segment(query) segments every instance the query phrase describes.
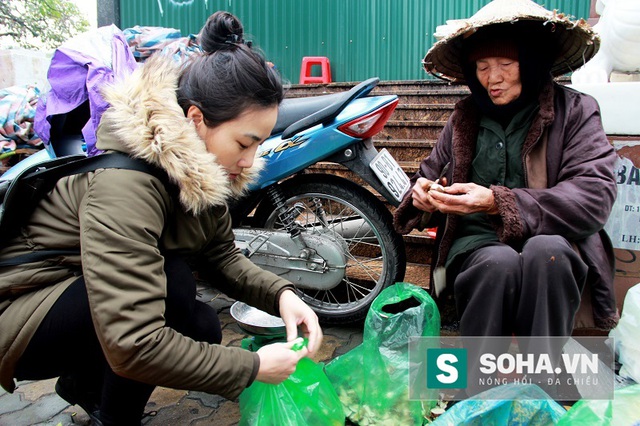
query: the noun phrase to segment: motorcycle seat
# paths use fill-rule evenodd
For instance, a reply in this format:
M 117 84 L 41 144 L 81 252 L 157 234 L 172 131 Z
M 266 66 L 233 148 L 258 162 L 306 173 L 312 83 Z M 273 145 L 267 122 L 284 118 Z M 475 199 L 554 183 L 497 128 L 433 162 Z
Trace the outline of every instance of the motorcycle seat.
M 309 97 L 284 99 L 281 103 L 278 110 L 278 117 L 274 128 L 271 134 L 273 135 L 281 133 L 290 125 L 334 103 L 342 97 L 344 93 L 333 94 Z
M 302 130 L 312 127 L 316 125 L 330 122 L 351 102 L 355 99 L 367 96 L 375 87 L 380 80 L 376 77 L 364 81 L 355 86 L 348 91 L 335 94 L 303 98 L 291 99 L 285 104 L 286 99 L 280 104 L 278 118 L 272 134 L 274 135 L 282 132 L 282 139 L 289 139 Z

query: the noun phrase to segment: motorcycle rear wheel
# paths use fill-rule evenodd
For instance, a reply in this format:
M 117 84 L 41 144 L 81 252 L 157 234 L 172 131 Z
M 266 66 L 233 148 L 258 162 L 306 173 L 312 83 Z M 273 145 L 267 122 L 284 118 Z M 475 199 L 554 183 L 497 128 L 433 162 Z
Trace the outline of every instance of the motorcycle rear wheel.
M 406 266 L 405 247 L 401 236 L 395 232 L 392 226 L 392 217 L 387 207 L 370 192 L 348 180 L 332 175 L 315 174 L 300 176 L 284 182 L 279 186 L 283 192 L 287 209 L 296 208 L 296 225 L 304 232 L 330 234 L 344 247 L 344 253 L 348 261 L 345 277 L 337 286 L 329 290 L 297 289 L 299 295 L 317 314 L 321 322 L 328 324 L 348 324 L 364 319 L 373 300 L 387 286 L 403 280 Z M 283 228 L 275 208 L 266 198 L 257 208 L 254 218 L 257 226 L 272 229 Z

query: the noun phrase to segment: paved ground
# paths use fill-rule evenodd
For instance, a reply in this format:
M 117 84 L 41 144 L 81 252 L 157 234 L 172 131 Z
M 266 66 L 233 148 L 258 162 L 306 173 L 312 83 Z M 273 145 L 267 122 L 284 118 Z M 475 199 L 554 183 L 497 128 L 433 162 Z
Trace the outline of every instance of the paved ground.
M 12 394 L 8 394 L 0 387 L 0 426 L 52 425 L 50 426 L 90 425 L 90 419 L 79 406 L 70 406 L 54 392 L 55 379 L 50 380 L 18 383 L 18 389 Z M 190 425 L 211 425 L 226 426 L 235 425 L 239 422 L 240 416 L 238 404 L 221 397 L 200 392 L 181 391 L 164 388 L 157 388 L 150 398 L 146 411 L 153 413 L 142 421 L 145 426 Z M 324 339 L 322 348 L 314 358 L 315 361 L 327 362 L 337 356 L 345 353 L 362 342 L 362 325 L 350 327 L 338 327 L 324 328 Z M 223 329 L 223 344 L 231 346 L 240 346 L 242 339 L 247 337 L 229 314 L 229 308 L 234 301 L 214 290 L 201 289 L 200 298 L 213 306 L 218 310 Z

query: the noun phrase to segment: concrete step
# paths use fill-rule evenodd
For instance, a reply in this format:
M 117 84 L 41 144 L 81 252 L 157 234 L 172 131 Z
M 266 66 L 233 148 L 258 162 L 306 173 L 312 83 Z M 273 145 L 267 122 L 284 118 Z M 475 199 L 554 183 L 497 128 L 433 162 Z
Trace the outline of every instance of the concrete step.
M 407 262 L 405 275 L 404 282 L 416 285 L 421 287 L 427 290 L 430 284 L 430 266 L 422 263 L 417 263 Z
M 418 163 L 428 156 L 435 145 L 436 141 L 435 139 L 430 140 L 414 139 L 374 139 L 374 145 L 379 150 L 386 148 L 397 161 L 402 162 Z
M 454 104 L 399 104 L 390 118 L 391 120 L 400 121 L 446 121 L 454 110 Z
M 408 91 L 428 88 L 436 90 L 469 91 L 465 85 L 456 85 L 446 82 L 438 80 L 381 80 L 373 91 Z M 356 81 L 352 82 L 337 82 L 325 84 L 291 84 L 286 92 L 299 94 L 300 93 L 314 94 L 323 93 L 333 93 L 348 90 L 362 81 Z
M 306 169 L 313 173 L 327 173 L 337 175 L 353 181 L 362 186 L 366 185 L 364 181 L 359 176 L 340 164 L 328 162 L 317 162 Z M 417 172 L 420 163 L 412 161 L 399 161 L 398 163 L 408 176 L 411 176 Z
M 409 234 L 403 236 L 407 258 L 407 262 L 422 264 L 427 265 L 431 265 L 432 253 L 431 253 L 435 243 L 435 240 L 425 231 L 418 231 L 414 230 Z
M 394 81 L 384 80 L 379 82 L 372 92 L 372 94 L 402 93 L 407 95 L 432 94 L 444 94 L 462 97 L 466 96 L 470 93 L 466 85 L 458 85 L 438 80 L 428 80 L 406 80 Z M 348 90 L 360 82 L 338 82 L 326 84 L 310 84 L 306 85 L 292 84 L 287 91 L 287 96 L 309 96 L 334 93 Z M 555 79 L 559 84 L 566 85 L 571 83 L 570 78 L 565 76 Z
M 400 99 L 400 104 L 452 104 L 465 97 L 469 94 L 468 87 L 459 85 L 452 85 L 438 81 L 422 80 L 410 80 L 408 81 L 381 81 L 378 85 L 371 93 L 371 95 L 381 95 L 396 94 Z M 297 84 L 291 86 L 286 93 L 287 98 L 322 95 L 347 91 L 360 82 L 340 82 L 338 83 L 302 85 Z
M 468 95 L 468 93 L 462 92 L 458 93 L 449 91 L 435 90 L 390 91 L 381 91 L 375 90 L 371 92 L 371 96 L 394 95 L 398 96 L 399 100 L 399 105 L 449 105 L 454 104 Z M 316 96 L 323 95 L 332 93 L 322 92 L 317 93 L 311 92 L 287 92 L 285 98 L 294 98 Z
M 443 105 L 454 104 L 466 97 L 470 93 L 466 90 L 456 90 L 437 88 L 426 88 L 422 89 L 390 91 L 392 90 L 375 90 L 371 92 L 371 96 L 382 95 L 397 95 L 399 99 L 399 105 L 421 104 L 426 105 Z
M 381 132 L 375 137 L 378 139 L 401 140 L 436 140 L 447 121 L 429 121 L 407 120 L 402 121 L 398 120 L 389 120 L 385 125 Z
M 375 139 L 373 142 L 378 151 L 386 148 L 396 161 L 404 168 L 407 173 L 415 173 L 420 162 L 430 154 L 436 142 L 435 140 L 409 140 L 387 139 Z

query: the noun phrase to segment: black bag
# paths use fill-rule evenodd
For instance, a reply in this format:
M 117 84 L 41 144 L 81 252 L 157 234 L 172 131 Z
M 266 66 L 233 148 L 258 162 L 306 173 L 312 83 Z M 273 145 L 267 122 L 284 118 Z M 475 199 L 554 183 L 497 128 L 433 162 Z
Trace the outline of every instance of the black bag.
M 36 164 L 25 169 L 14 178 L 0 182 L 0 247 L 12 238 L 30 216 L 41 199 L 52 190 L 60 178 L 93 171 L 103 168 L 112 168 L 136 170 L 151 174 L 165 181 L 166 175 L 163 171 L 139 159 L 135 159 L 121 153 L 110 153 L 89 157 L 82 155 L 73 155 L 57 158 Z M 72 254 L 77 254 L 77 251 L 72 252 L 65 250 L 42 250 L 0 261 L 0 267 L 11 266 L 41 260 L 59 255 Z

